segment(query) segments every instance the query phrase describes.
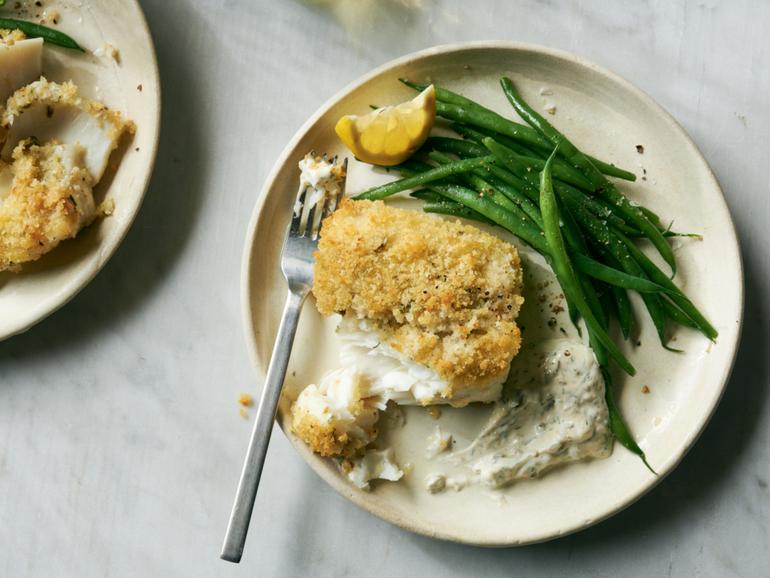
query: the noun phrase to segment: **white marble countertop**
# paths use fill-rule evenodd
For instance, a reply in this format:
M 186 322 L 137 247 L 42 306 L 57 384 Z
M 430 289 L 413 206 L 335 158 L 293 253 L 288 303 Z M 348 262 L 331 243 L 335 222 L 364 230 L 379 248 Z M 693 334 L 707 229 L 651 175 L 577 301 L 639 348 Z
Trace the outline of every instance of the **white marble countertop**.
M 770 3 L 741 0 L 587 2 L 422 0 L 418 9 L 403 8 L 404 0 L 350 0 L 334 3 L 371 8 L 371 17 L 355 25 L 337 19 L 323 2 L 248 0 L 142 0 L 157 44 L 164 90 L 163 130 L 157 169 L 141 215 L 120 250 L 98 278 L 69 305 L 27 333 L 0 344 L 0 577 L 212 576 L 761 576 L 770 569 L 770 430 L 768 338 L 770 323 L 769 203 L 770 131 Z M 651 94 L 683 123 L 712 165 L 725 190 L 743 244 L 747 286 L 746 325 L 736 369 L 721 406 L 703 437 L 677 470 L 645 498 L 621 514 L 587 531 L 547 544 L 516 549 L 485 550 L 442 543 L 407 533 L 363 512 L 333 492 L 295 454 L 280 431 L 275 431 L 245 557 L 240 567 L 220 561 L 218 555 L 251 423 L 238 417 L 238 393 L 255 389 L 240 322 L 239 280 L 242 245 L 250 212 L 266 173 L 293 132 L 326 99 L 351 80 L 387 60 L 430 45 L 474 39 L 504 39 L 536 42 L 570 50 L 608 66 Z

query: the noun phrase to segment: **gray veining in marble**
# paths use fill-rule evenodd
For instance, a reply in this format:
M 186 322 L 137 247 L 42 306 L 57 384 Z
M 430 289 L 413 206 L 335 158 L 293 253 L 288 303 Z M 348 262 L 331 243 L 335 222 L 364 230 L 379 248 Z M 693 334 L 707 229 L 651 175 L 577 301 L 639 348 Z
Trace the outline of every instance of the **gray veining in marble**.
M 142 0 L 157 44 L 164 89 L 163 133 L 157 168 L 143 211 L 121 249 L 96 280 L 69 305 L 26 334 L 0 344 L 0 577 L 419 576 L 767 576 L 770 572 L 770 432 L 768 347 L 770 276 L 770 208 L 767 173 L 770 162 L 770 41 L 770 3 L 746 0 L 582 2 L 422 0 L 418 9 L 405 8 L 403 0 L 348 0 L 373 10 L 370 21 L 354 27 L 332 15 L 329 1 L 310 5 L 293 0 Z M 633 507 L 599 526 L 559 541 L 520 549 L 484 550 L 441 543 L 404 532 L 361 511 L 326 487 L 293 451 L 279 430 L 275 432 L 244 563 L 235 567 L 217 559 L 250 426 L 238 416 L 237 394 L 250 389 L 253 377 L 240 327 L 239 280 L 242 239 L 261 183 L 286 141 L 317 107 L 346 83 L 389 59 L 430 45 L 471 39 L 506 39 L 536 42 L 570 50 L 608 66 L 647 91 L 683 123 L 711 163 L 726 192 L 744 247 L 747 287 L 746 326 L 735 372 L 720 408 L 704 436 L 675 473 Z

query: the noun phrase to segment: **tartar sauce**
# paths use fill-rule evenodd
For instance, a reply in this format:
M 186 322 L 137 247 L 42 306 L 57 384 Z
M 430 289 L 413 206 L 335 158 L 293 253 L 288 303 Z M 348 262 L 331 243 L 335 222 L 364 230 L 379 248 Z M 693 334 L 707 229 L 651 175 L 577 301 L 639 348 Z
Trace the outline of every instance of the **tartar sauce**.
M 503 399 L 495 405 L 491 415 L 479 434 L 468 446 L 447 458 L 463 469 L 471 469 L 469 482 L 499 489 L 517 479 L 533 478 L 558 465 L 590 458 L 607 458 L 612 451 L 608 412 L 604 396 L 604 380 L 592 351 L 580 342 L 565 340 L 547 340 L 529 351 L 524 351 L 514 362 Z M 428 489 L 432 493 L 438 491 L 435 486 Z

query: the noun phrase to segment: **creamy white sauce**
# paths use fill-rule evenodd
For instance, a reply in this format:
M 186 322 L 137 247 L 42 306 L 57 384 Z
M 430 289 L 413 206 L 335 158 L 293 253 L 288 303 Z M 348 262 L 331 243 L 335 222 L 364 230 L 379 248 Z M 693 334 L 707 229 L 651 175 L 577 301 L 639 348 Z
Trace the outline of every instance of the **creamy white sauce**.
M 611 453 L 612 447 L 607 406 L 604 397 L 604 381 L 592 351 L 580 342 L 569 340 L 551 340 L 521 354 L 514 362 L 503 400 L 497 403 L 481 432 L 468 446 L 445 459 L 468 474 L 445 479 L 445 488 L 461 489 L 467 484 L 477 484 L 491 488 L 501 488 L 516 480 L 534 478 L 559 465 L 591 458 L 607 458 Z

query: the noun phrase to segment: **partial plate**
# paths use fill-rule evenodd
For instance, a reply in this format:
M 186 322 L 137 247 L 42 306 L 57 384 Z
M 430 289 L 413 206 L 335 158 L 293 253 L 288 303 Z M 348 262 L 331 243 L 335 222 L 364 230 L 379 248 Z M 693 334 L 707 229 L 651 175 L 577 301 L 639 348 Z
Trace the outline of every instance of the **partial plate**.
M 139 209 L 151 175 L 157 151 L 160 121 L 160 89 L 158 68 L 152 38 L 137 0 L 105 0 L 97 2 L 89 1 L 57 5 L 60 16 L 57 28 L 75 38 L 86 50 L 85 54 L 45 45 L 43 73 L 50 80 L 60 81 L 73 80 L 84 95 L 102 101 L 135 122 L 137 129 L 132 139 L 125 139 L 121 148 L 113 153 L 108 171 L 95 190 L 96 199 L 113 198 L 115 207 L 114 213 L 107 218 L 101 219 L 80 233 L 76 239 L 64 243 L 35 263 L 25 265 L 20 274 L 0 273 L 0 340 L 25 331 L 70 300 L 92 279 L 114 253 L 130 227 Z M 117 58 L 95 55 L 91 52 L 109 43 L 118 50 Z M 16 16 L 10 1 L 0 14 L 10 17 Z
M 461 436 L 478 430 L 485 413 L 477 408 L 444 411 L 438 423 L 419 407 L 406 411 L 406 426 L 394 437 L 397 459 L 413 468 L 402 482 L 377 484 L 371 492 L 358 491 L 343 478 L 332 463 L 311 453 L 289 430 L 288 402 L 304 387 L 338 364 L 332 325 L 315 311 L 312 302 L 305 308 L 293 353 L 278 420 L 291 441 L 310 466 L 337 491 L 373 514 L 412 531 L 447 540 L 487 546 L 507 546 L 543 541 L 579 530 L 616 513 L 647 492 L 677 465 L 698 437 L 718 404 L 735 359 L 743 310 L 743 274 L 737 237 L 722 192 L 705 160 L 680 125 L 647 95 L 610 71 L 568 53 L 538 46 L 498 42 L 448 45 L 413 54 L 382 66 L 342 91 L 313 115 L 287 146 L 267 180 L 254 212 L 245 248 L 242 279 L 246 337 L 260 383 L 264 378 L 286 290 L 279 268 L 279 254 L 298 182 L 297 161 L 310 150 L 346 154 L 333 133 L 334 122 L 343 114 L 366 112 L 370 103 L 387 104 L 401 102 L 414 94 L 396 80 L 403 76 L 420 81 L 434 79 L 509 116 L 512 112 L 497 84 L 501 75 L 511 76 L 529 101 L 539 108 L 557 106 L 553 122 L 587 152 L 635 171 L 642 179 L 622 186 L 629 195 L 668 218 L 675 218 L 677 230 L 702 232 L 704 241 L 678 240 L 674 242 L 680 267 L 677 279 L 721 332 L 715 345 L 689 329 L 676 332 L 676 344 L 688 353 L 674 354 L 660 349 L 655 332 L 636 303 L 642 326 L 637 345 L 628 348 L 639 375 L 623 380 L 622 409 L 659 477 L 650 474 L 635 457 L 617 444 L 611 458 L 564 467 L 534 481 L 521 482 L 494 497 L 479 489 L 430 495 L 423 489 L 423 477 L 434 466 L 424 457 L 426 436 L 436 424 L 448 424 Z M 348 189 L 352 194 L 383 177 L 354 163 Z

